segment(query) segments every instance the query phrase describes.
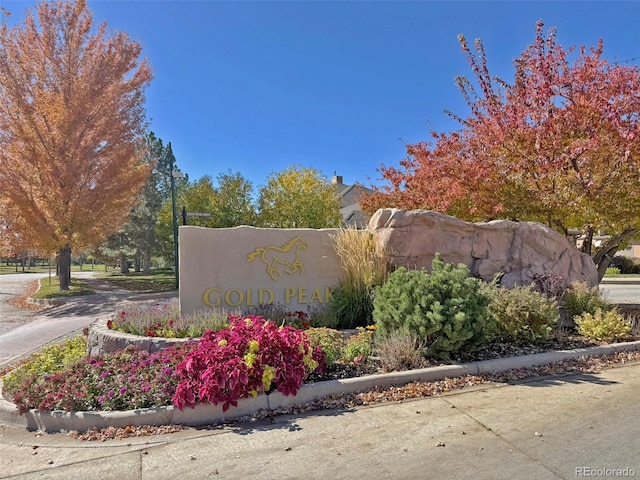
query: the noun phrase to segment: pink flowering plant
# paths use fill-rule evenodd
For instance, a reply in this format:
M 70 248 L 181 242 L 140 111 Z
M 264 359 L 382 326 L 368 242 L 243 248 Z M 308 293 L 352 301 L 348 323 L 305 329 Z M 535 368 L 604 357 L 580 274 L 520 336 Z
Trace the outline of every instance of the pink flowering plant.
M 323 372 L 325 367 L 324 354 L 320 347 L 312 348 L 304 331 L 288 326 L 280 326 L 259 316 L 231 316 L 228 328 L 216 332 L 208 331 L 201 338 L 196 346 L 176 368 L 179 380 L 173 400 L 174 405 L 181 410 L 186 406 L 193 408 L 198 403 L 222 404 L 225 412 L 231 406 L 236 407 L 239 399 L 255 396 L 260 392 L 269 393 L 275 389 L 286 395 L 295 395 L 308 375 L 314 372 Z
M 45 411 L 53 410 L 76 411 L 101 411 L 124 410 L 171 405 L 178 381 L 175 372 L 175 368 L 195 346 L 193 342 L 177 346 L 169 347 L 161 351 L 150 354 L 132 347 L 116 352 L 97 357 L 86 357 L 70 366 L 63 371 L 48 375 L 30 375 L 8 393 L 12 395 L 12 399 L 22 414 L 30 409 Z

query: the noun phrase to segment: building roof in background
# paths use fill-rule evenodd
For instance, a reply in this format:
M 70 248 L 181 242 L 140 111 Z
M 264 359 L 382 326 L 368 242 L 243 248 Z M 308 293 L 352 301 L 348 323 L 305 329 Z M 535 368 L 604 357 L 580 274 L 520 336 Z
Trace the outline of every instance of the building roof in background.
M 357 183 L 349 185 L 343 183 L 343 177 L 339 176 L 334 173 L 330 183 L 338 186 L 338 193 L 341 198 L 341 207 L 340 212 L 342 216 L 344 224 L 363 228 L 367 226 L 369 218 L 362 210 L 358 202 L 359 198 L 363 192 L 372 193 L 372 190 Z

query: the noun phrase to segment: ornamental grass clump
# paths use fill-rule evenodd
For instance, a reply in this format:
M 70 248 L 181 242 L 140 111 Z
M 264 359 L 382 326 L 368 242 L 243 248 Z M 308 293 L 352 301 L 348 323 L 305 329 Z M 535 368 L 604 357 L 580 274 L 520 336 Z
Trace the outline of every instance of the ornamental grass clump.
M 239 399 L 254 396 L 261 392 L 269 393 L 275 389 L 285 395 L 295 395 L 308 375 L 316 371 L 321 372 L 325 369 L 324 354 L 320 348 L 312 348 L 304 332 L 289 326 L 279 326 L 258 316 L 230 317 L 229 327 L 217 332 L 209 331 L 204 334 L 195 348 L 177 367 L 179 382 L 172 402 L 181 410 L 186 406 L 192 408 L 199 403 L 221 404 L 224 412 L 231 406 L 236 407 Z
M 386 256 L 376 244 L 371 232 L 353 227 L 342 228 L 336 235 L 331 236 L 335 250 L 340 258 L 341 265 L 344 271 L 344 276 L 334 288 L 330 304 L 332 312 L 336 319 L 338 328 L 351 329 L 358 327 L 364 327 L 373 323 L 373 300 L 375 289 L 385 281 L 389 270 L 389 264 Z
M 229 313 L 225 310 L 217 308 L 195 310 L 186 314 L 180 314 L 179 306 L 174 303 L 168 304 L 149 305 L 139 304 L 128 305 L 117 312 L 107 324 L 110 329 L 135 335 L 154 337 L 179 338 L 199 338 L 206 330 L 219 330 L 227 326 Z
M 402 332 L 394 330 L 383 336 L 376 333 L 375 346 L 375 351 L 380 360 L 383 369 L 387 371 L 399 371 L 425 367 L 426 363 L 424 356 L 424 343 L 420 341 L 415 333 L 406 332 Z

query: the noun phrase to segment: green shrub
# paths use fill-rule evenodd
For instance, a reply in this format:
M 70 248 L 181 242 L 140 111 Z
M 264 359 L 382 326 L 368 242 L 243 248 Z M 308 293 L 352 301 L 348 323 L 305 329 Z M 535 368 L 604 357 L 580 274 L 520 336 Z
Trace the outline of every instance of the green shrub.
M 605 276 L 616 276 L 621 274 L 620 269 L 616 267 L 608 267 L 605 272 Z
M 613 267 L 618 268 L 621 274 L 640 274 L 640 260 L 620 255 L 613 256 L 610 266 Z
M 316 327 L 306 330 L 305 332 L 309 340 L 311 347 L 320 347 L 325 354 L 325 360 L 327 365 L 331 365 L 342 358 L 342 349 L 344 345 L 344 339 L 341 333 L 334 329 L 323 327 Z
M 373 302 L 374 306 L 373 316 L 382 336 L 396 330 L 414 334 L 427 346 L 427 355 L 445 359 L 459 352 L 472 350 L 489 341 L 493 335 L 494 323 L 487 310 L 489 299 L 481 290 L 481 281 L 469 276 L 469 269 L 463 264 L 456 266 L 443 263 L 437 254 L 432 263 L 432 273 L 414 270 L 410 271 L 400 268 L 391 274 L 386 282 L 378 290 Z
M 373 327 L 370 326 L 366 328 L 358 327 L 358 333 L 349 337 L 346 341 L 342 351 L 342 360 L 348 363 L 364 363 L 367 361 L 373 350 Z
M 333 246 L 340 259 L 341 265 L 344 271 L 344 276 L 334 288 L 332 293 L 331 308 L 336 319 L 338 328 L 348 329 L 367 326 L 373 323 L 372 315 L 373 307 L 372 302 L 376 287 L 383 283 L 388 273 L 388 262 L 385 254 L 377 246 L 371 232 L 353 227 L 348 227 L 340 230 L 336 235 L 332 236 Z
M 579 316 L 575 316 L 575 321 L 578 328 L 578 333 L 590 339 L 606 342 L 609 342 L 620 339 L 624 339 L 629 333 L 631 329 L 631 324 L 623 318 L 617 309 L 606 311 L 598 308 L 593 315 L 586 312 Z
M 62 372 L 75 363 L 86 357 L 86 339 L 82 335 L 78 335 L 64 342 L 50 345 L 44 348 L 39 352 L 33 355 L 24 363 L 17 368 L 8 373 L 2 378 L 3 382 L 3 390 L 9 394 L 14 394 L 26 378 L 33 376 L 40 378 L 50 375 Z
M 601 297 L 598 287 L 589 288 L 585 282 L 574 282 L 564 294 L 563 299 L 565 303 L 566 314 L 568 318 L 572 319 L 586 312 L 592 315 L 599 309 L 606 311 L 611 311 L 614 307 Z
M 383 368 L 388 371 L 399 371 L 423 367 L 426 363 L 423 353 L 424 349 L 424 345 L 418 338 L 416 334 L 407 332 L 392 331 L 383 336 L 376 333 L 375 346 L 376 354 L 380 361 Z
M 550 299 L 544 294 L 533 290 L 533 286 L 517 286 L 512 289 L 501 288 L 494 283 L 483 286 L 483 291 L 490 297 L 489 311 L 498 326 L 500 336 L 509 341 L 516 344 L 523 344 L 547 339 L 549 334 L 557 323 L 560 317 L 556 302 Z

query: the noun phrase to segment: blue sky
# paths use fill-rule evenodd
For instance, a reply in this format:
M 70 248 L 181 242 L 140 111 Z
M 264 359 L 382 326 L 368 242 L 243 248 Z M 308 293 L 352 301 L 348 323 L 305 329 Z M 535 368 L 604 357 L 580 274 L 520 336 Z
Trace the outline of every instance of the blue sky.
M 456 38 L 461 32 L 470 40 L 483 38 L 492 72 L 510 81 L 513 61 L 534 39 L 535 22 L 541 18 L 546 27 L 556 27 L 561 45 L 595 45 L 600 37 L 604 40 L 605 56 L 611 61 L 628 61 L 637 65 L 640 53 L 640 2 L 592 1 L 493 1 L 423 1 L 407 2 L 393 1 L 273 2 L 87 0 L 96 20 L 107 22 L 110 29 L 125 30 L 145 47 L 144 52 L 154 70 L 155 78 L 147 92 L 147 110 L 151 129 L 166 142 L 171 142 L 179 167 L 193 179 L 230 171 L 242 173 L 256 188 L 264 184 L 268 175 L 295 164 L 315 168 L 329 178 L 335 170 L 348 183 L 381 184 L 378 167 L 396 165 L 405 155 L 405 144 L 428 140 L 430 130 L 451 131 L 459 126 L 442 112 L 446 109 L 465 117 L 468 111 L 454 83 L 455 76 L 471 74 Z M 32 1 L 0 0 L 16 20 Z

